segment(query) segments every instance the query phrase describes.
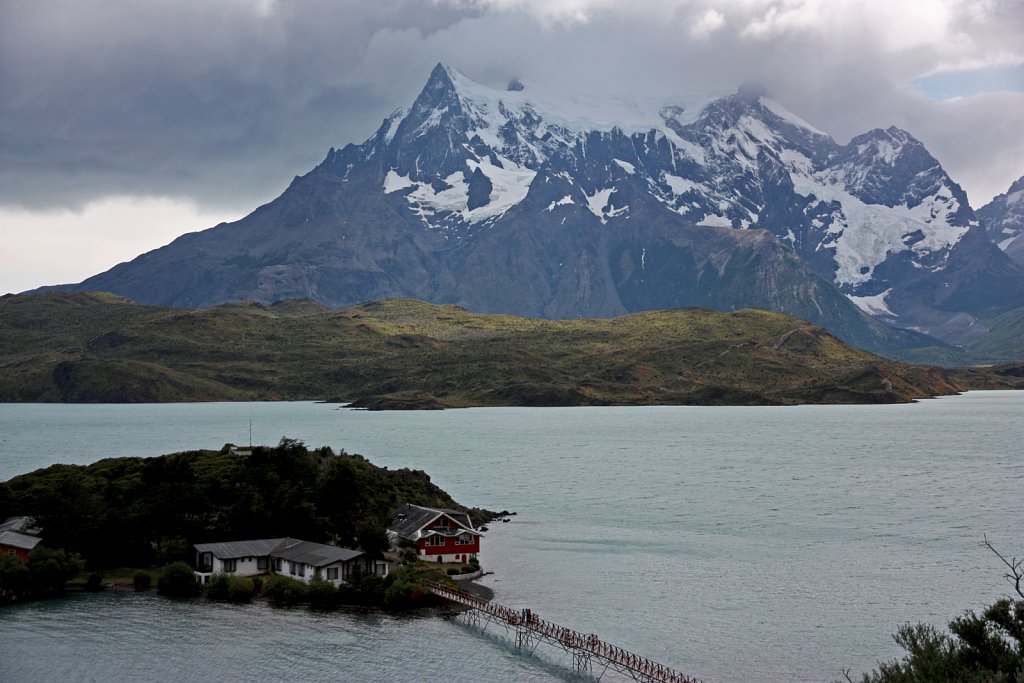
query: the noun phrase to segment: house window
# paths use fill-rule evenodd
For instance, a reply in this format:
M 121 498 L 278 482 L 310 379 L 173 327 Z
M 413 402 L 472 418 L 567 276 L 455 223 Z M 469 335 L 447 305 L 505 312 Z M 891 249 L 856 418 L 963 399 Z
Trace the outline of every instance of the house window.
M 292 576 L 296 575 L 297 569 L 297 563 L 293 562 L 289 562 L 289 572 Z
M 331 580 L 333 581 L 338 579 L 338 567 L 329 567 L 326 571 L 326 576 L 327 580 Z
M 262 571 L 267 570 L 268 566 L 268 561 L 266 557 L 258 557 L 257 560 L 257 570 Z
M 436 534 L 431 536 L 427 540 L 427 545 L 432 546 L 444 546 L 446 543 L 446 537 Z
M 198 566 L 197 568 L 201 571 L 208 572 L 212 570 L 213 564 L 213 557 L 211 552 L 204 552 L 199 554 Z
M 473 537 L 469 534 L 463 533 L 458 536 L 456 541 L 458 545 L 471 545 L 473 542 Z
M 277 572 L 281 571 L 281 558 L 271 558 L 271 566 L 272 570 Z
M 223 571 L 226 573 L 235 572 L 237 567 L 237 559 L 226 559 L 222 561 Z
M 302 563 L 299 563 L 297 572 L 298 576 L 303 577 L 305 576 L 305 569 L 306 565 Z

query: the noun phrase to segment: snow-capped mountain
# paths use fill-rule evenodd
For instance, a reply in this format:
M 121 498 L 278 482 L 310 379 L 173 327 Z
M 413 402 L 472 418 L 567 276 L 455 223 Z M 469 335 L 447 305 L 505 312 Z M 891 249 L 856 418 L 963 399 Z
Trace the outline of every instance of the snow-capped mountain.
M 873 130 L 842 145 L 763 95 L 752 91 L 694 101 L 647 102 L 541 94 L 515 81 L 505 92 L 484 87 L 439 64 L 410 108 L 395 111 L 366 142 L 331 151 L 317 169 L 295 180 L 281 197 L 238 222 L 192 234 L 70 288 L 111 290 L 144 302 L 203 307 L 229 300 L 310 297 L 335 306 L 395 295 L 458 303 L 474 310 L 554 317 L 605 316 L 653 308 L 700 305 L 723 309 L 751 306 L 784 310 L 823 325 L 854 344 L 882 352 L 929 343 L 919 335 L 895 332 L 869 317 L 959 342 L 983 330 L 979 316 L 1024 302 L 1024 272 L 995 247 L 978 224 L 964 194 L 918 141 L 901 129 Z
M 778 104 L 754 92 L 742 92 L 701 104 L 641 105 L 533 95 L 528 88 L 499 92 L 481 87 L 454 70 L 438 66 L 410 111 L 397 111 L 365 146 L 347 148 L 324 163 L 343 175 L 359 157 L 381 156 L 389 164 L 382 191 L 401 195 L 427 228 L 462 238 L 502 217 L 526 197 L 539 169 L 557 170 L 570 182 L 565 195 L 551 200 L 548 211 L 563 211 L 570 203 L 586 207 L 603 222 L 629 214 L 620 179 L 628 175 L 650 195 L 695 225 L 767 229 L 866 312 L 896 324 L 959 341 L 970 336 L 978 313 L 1021 300 L 1024 288 L 1017 273 L 1001 273 L 1007 266 L 981 238 L 969 240 L 972 249 L 988 251 L 981 260 L 958 254 L 969 231 L 980 231 L 965 194 L 917 139 L 901 129 L 873 130 L 841 145 Z M 956 305 L 964 260 L 973 271 L 987 259 L 994 263 L 967 279 L 1011 278 L 1005 293 L 978 309 Z
M 985 226 L 991 240 L 1019 264 L 1024 265 L 1024 215 L 1024 176 L 1013 183 L 1007 192 L 996 197 L 988 204 L 977 211 L 977 215 Z

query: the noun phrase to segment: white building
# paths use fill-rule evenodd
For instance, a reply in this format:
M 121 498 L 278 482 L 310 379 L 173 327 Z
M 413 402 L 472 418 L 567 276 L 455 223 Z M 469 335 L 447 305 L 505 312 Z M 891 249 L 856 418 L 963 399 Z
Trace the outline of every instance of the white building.
M 215 543 L 196 544 L 196 575 L 200 583 L 206 583 L 212 575 L 220 573 L 237 576 L 250 576 L 274 573 L 292 577 L 308 583 L 316 576 L 337 585 L 348 580 L 354 573 L 371 574 L 386 576 L 388 572 L 387 561 L 370 559 L 363 551 L 289 538 L 275 538 Z

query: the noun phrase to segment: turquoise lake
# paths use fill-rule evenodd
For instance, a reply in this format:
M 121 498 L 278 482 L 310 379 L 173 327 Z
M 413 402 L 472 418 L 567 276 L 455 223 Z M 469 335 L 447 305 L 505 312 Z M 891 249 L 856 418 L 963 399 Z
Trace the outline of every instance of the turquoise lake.
M 175 451 L 248 443 L 251 420 L 253 443 L 274 444 L 283 436 L 362 454 L 379 466 L 421 468 L 462 504 L 517 511 L 511 523 L 491 525 L 481 554 L 496 600 L 514 607 L 530 607 L 549 620 L 589 633 L 706 681 L 832 681 L 849 667 L 856 675 L 900 653 L 890 634 L 903 622 L 945 623 L 967 609 L 981 607 L 1010 592 L 997 558 L 980 546 L 985 535 L 1008 555 L 1024 554 L 1024 392 L 973 392 L 961 396 L 890 406 L 549 408 L 475 409 L 432 412 L 364 412 L 318 403 L 228 403 L 151 405 L 0 405 L 0 480 L 55 463 L 89 463 L 108 456 L 152 456 Z M 432 614 L 402 618 L 354 612 L 326 615 L 261 606 L 231 607 L 124 593 L 103 593 L 0 609 L 0 680 L 216 681 L 545 681 L 578 680 L 568 654 L 542 644 L 530 657 L 498 626 L 482 634 Z

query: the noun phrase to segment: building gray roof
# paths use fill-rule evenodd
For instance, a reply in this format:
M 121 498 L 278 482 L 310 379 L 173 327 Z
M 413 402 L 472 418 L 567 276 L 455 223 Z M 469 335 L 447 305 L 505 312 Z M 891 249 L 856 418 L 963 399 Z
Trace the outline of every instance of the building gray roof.
M 439 508 L 430 508 L 406 503 L 392 514 L 392 522 L 388 529 L 400 537 L 409 540 L 418 540 L 421 536 L 421 530 L 442 515 L 446 515 L 461 527 L 460 531 L 468 531 L 480 536 L 474 529 L 467 513 L 454 510 Z
M 19 516 L 17 517 L 10 517 L 2 523 L 0 523 L 0 532 L 5 531 L 12 531 L 33 536 L 39 536 L 42 530 L 36 523 L 34 518 L 26 516 Z
M 42 541 L 39 537 L 29 535 L 10 530 L 4 530 L 0 532 L 0 545 L 1 545 L 27 550 L 31 550 Z
M 286 538 L 273 538 L 213 543 L 195 544 L 195 548 L 199 553 L 209 552 L 219 559 L 235 559 L 245 557 L 261 557 L 271 555 L 274 550 L 284 542 L 294 540 Z
M 334 563 L 347 561 L 363 555 L 362 551 L 306 541 L 288 539 L 273 551 L 272 556 L 295 562 L 299 562 L 315 567 L 323 567 Z
M 306 564 L 315 567 L 321 567 L 337 562 L 344 562 L 363 555 L 362 551 L 285 537 L 287 538 L 261 539 L 215 543 L 195 544 L 194 548 L 200 553 L 209 552 L 219 559 L 236 559 L 244 557 L 273 557 Z

